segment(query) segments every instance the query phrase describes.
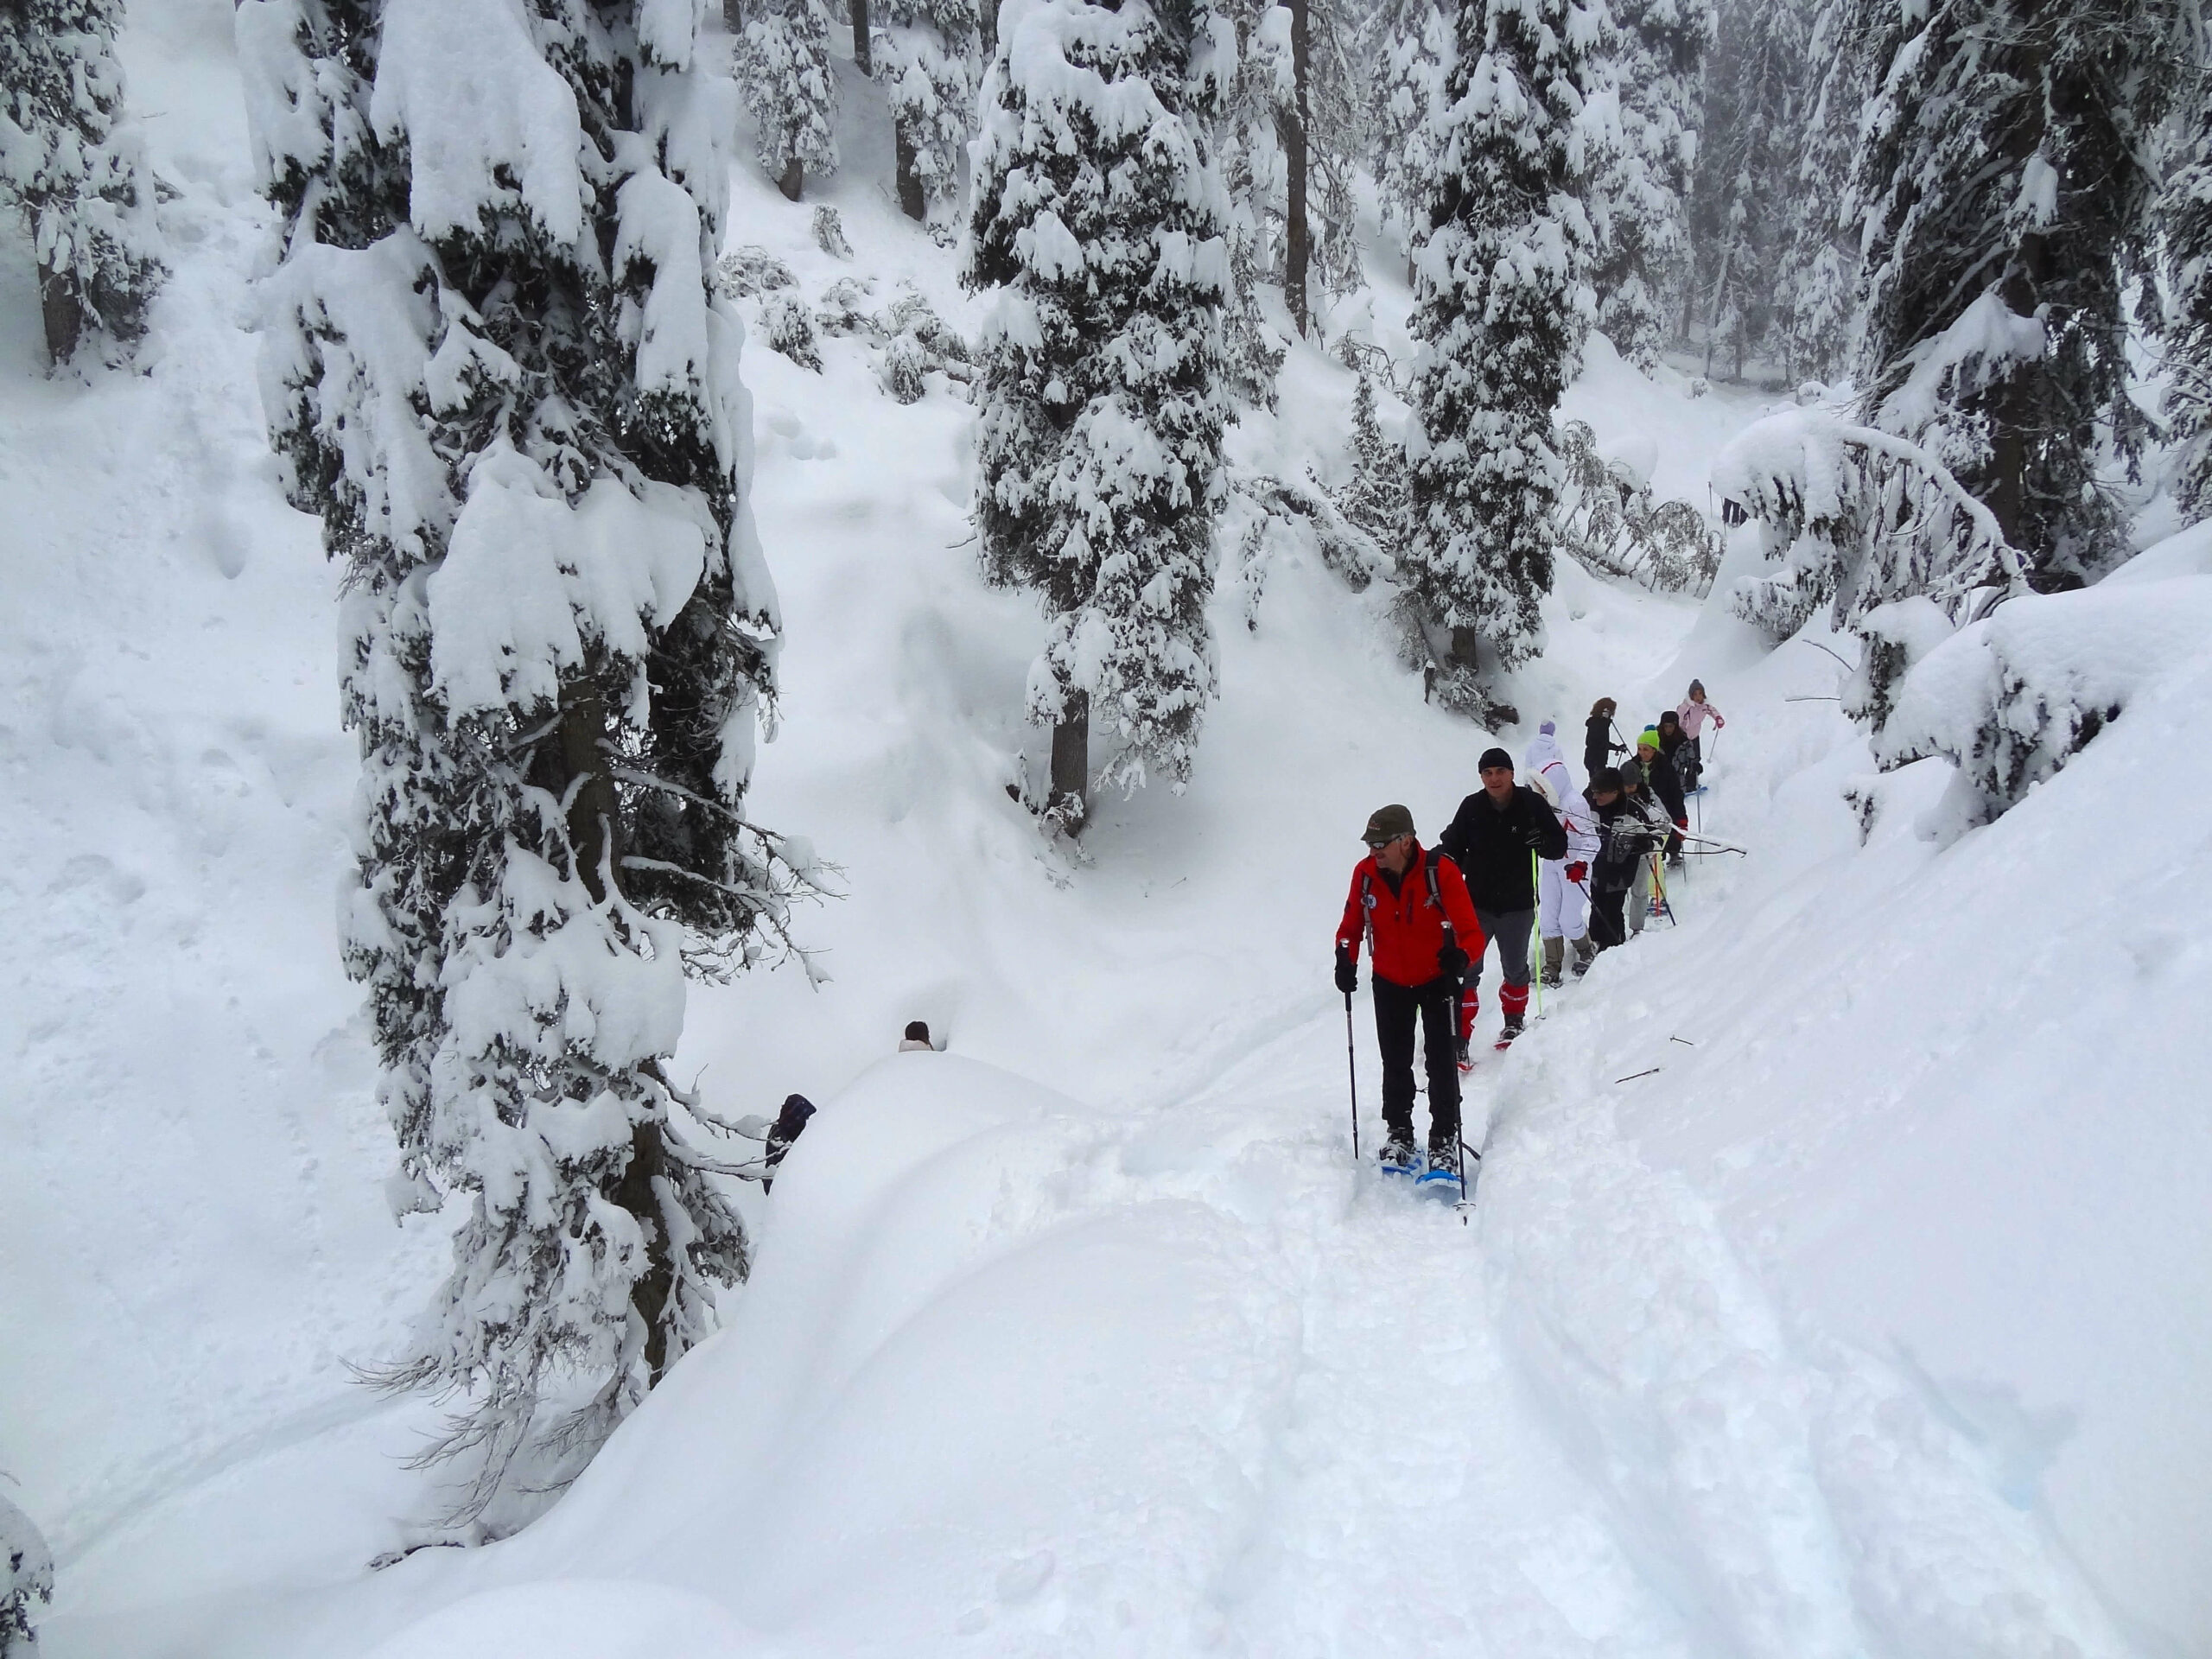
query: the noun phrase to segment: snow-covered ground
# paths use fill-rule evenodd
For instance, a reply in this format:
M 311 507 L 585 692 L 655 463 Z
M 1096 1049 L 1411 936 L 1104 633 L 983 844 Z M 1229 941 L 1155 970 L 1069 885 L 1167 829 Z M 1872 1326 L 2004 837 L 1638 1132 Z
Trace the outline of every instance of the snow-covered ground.
M 1327 984 L 1327 943 L 1367 812 L 1392 799 L 1440 827 L 1491 736 L 1425 707 L 1379 610 L 1308 558 L 1279 556 L 1250 632 L 1228 580 L 1216 613 L 1224 684 L 1190 791 L 1108 802 L 1072 867 L 1007 797 L 1039 620 L 975 575 L 964 404 L 941 382 L 912 408 L 888 401 L 859 341 L 827 339 L 821 376 L 753 346 L 759 529 L 785 602 L 785 725 L 759 766 L 758 814 L 841 865 L 842 896 L 800 918 L 830 982 L 788 970 L 693 995 L 683 1063 L 732 1115 L 804 1090 L 825 1108 L 763 1203 L 758 1268 L 716 1340 L 686 1360 L 543 1521 L 503 1545 L 366 1563 L 417 1536 L 437 1492 L 398 1464 L 429 1419 L 350 1380 L 397 1343 L 442 1265 L 435 1229 L 390 1223 L 372 1061 L 333 939 L 353 746 L 335 728 L 333 587 L 310 524 L 283 506 L 252 389 L 252 290 L 269 226 L 251 193 L 221 0 L 135 10 L 126 60 L 159 168 L 183 193 L 162 211 L 177 258 L 143 377 L 42 380 L 29 264 L 12 239 L 0 264 L 0 741 L 6 1042 L 0 1046 L 0 1464 L 60 1558 L 47 1651 L 80 1656 L 1089 1654 L 2211 1655 L 2212 1128 L 2196 1058 L 2212 992 L 2212 812 L 2187 769 L 2211 668 L 2159 687 L 1998 824 L 1943 844 L 1915 832 L 1948 770 L 1936 760 L 1881 779 L 1833 702 L 1837 665 L 1807 643 L 1770 652 L 1724 610 L 1600 585 L 1567 567 L 1520 706 L 1573 736 L 1601 692 L 1641 725 L 1699 673 L 1726 713 L 1700 814 L 1751 855 L 1698 861 L 1677 888 L 1681 925 L 1611 955 L 1471 1083 L 1471 1122 L 1491 1131 L 1472 1224 L 1380 1188 L 1350 1160 L 1342 1007 Z M 732 233 L 790 262 L 809 300 L 847 274 L 964 315 L 950 257 L 895 214 L 881 124 L 849 83 L 844 265 L 813 246 L 808 215 L 741 167 Z M 1598 344 L 1568 405 L 1610 445 L 1648 443 L 1660 491 L 1704 504 L 1704 467 L 1758 402 L 1634 376 Z M 1338 461 L 1350 378 L 1308 352 L 1291 359 L 1279 419 L 1248 421 L 1231 448 L 1246 465 Z M 2146 555 L 2145 575 L 2212 582 L 2188 548 Z M 888 1054 L 912 1017 L 950 1039 L 946 1054 Z M 1367 1136 L 1377 1127 L 1364 995 L 1357 1043 Z M 1878 802 L 1865 845 L 1847 788 Z

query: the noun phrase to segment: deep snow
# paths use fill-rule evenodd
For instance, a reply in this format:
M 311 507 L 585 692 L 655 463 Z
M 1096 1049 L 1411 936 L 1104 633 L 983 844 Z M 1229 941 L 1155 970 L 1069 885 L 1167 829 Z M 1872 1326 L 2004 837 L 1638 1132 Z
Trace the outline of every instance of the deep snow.
M 830 982 L 787 970 L 693 996 L 683 1061 L 733 1115 L 804 1090 L 825 1107 L 763 1204 L 759 1268 L 720 1338 L 682 1364 L 567 1498 L 514 1541 L 365 1570 L 435 1510 L 435 1492 L 397 1465 L 427 1418 L 353 1385 L 346 1365 L 390 1351 L 442 1266 L 435 1228 L 391 1225 L 381 1192 L 391 1150 L 333 924 L 353 754 L 334 721 L 334 596 L 311 524 L 282 506 L 251 388 L 251 278 L 265 259 L 219 0 L 137 9 L 126 59 L 157 165 L 184 193 L 162 212 L 178 257 L 143 377 L 44 382 L 22 250 L 0 264 L 0 628 L 8 1167 L 0 1230 L 0 1460 L 57 1548 L 51 1656 L 924 1653 L 2212 1654 L 2211 1531 L 2212 1142 L 2193 1054 L 2212 993 L 2212 808 L 2172 780 L 2210 686 L 2203 666 L 2156 690 L 1998 824 L 1945 843 L 1915 832 L 1949 769 L 1936 760 L 1881 779 L 1834 705 L 1837 665 L 1807 643 L 1771 652 L 1725 612 L 1562 575 L 1520 703 L 1573 734 L 1600 691 L 1640 725 L 1700 673 L 1725 713 L 1703 823 L 1753 851 L 1695 863 L 1676 891 L 1682 925 L 1611 956 L 1472 1081 L 1471 1122 L 1492 1130 L 1473 1224 L 1382 1190 L 1349 1162 L 1342 1009 L 1327 986 L 1326 942 L 1366 812 L 1391 798 L 1440 827 L 1489 736 L 1424 707 L 1379 613 L 1306 556 L 1279 556 L 1251 632 L 1224 572 L 1221 683 L 1191 791 L 1108 803 L 1074 867 L 1007 799 L 1024 679 L 1042 626 L 1026 602 L 981 588 L 965 535 L 967 407 L 940 381 L 911 409 L 887 401 L 858 341 L 825 339 L 821 376 L 753 345 L 759 526 L 787 614 L 783 734 L 761 753 L 756 810 L 842 865 L 844 897 L 799 918 Z M 839 205 L 855 263 L 817 250 L 808 217 L 741 167 L 732 236 L 788 260 L 810 302 L 836 276 L 910 282 L 959 319 L 950 258 L 894 214 L 882 125 L 849 79 Z M 1567 406 L 1611 445 L 1650 445 L 1658 488 L 1704 504 L 1703 467 L 1758 405 L 1632 376 L 1599 342 Z M 1350 378 L 1301 352 L 1275 419 L 1247 422 L 1231 449 L 1248 466 L 1338 460 Z M 2186 536 L 2120 579 L 2208 582 Z M 885 1058 L 907 1018 L 929 1018 L 952 1052 Z M 1371 1138 L 1376 1083 L 1363 995 L 1357 1061 Z M 1878 801 L 1865 847 L 1849 790 Z

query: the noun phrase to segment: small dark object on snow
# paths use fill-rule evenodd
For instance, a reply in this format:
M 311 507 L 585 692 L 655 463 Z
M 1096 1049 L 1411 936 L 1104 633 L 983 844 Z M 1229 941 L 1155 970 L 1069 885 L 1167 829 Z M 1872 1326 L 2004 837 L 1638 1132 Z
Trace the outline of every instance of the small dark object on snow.
M 765 1193 L 772 1189 L 774 1173 L 817 1109 L 804 1096 L 794 1093 L 787 1096 L 767 1137 L 764 1160 L 766 1167 L 760 1184 Z
M 905 1028 L 899 1047 L 899 1052 L 929 1051 L 933 1048 L 930 1030 L 925 1021 L 915 1020 L 908 1023 Z

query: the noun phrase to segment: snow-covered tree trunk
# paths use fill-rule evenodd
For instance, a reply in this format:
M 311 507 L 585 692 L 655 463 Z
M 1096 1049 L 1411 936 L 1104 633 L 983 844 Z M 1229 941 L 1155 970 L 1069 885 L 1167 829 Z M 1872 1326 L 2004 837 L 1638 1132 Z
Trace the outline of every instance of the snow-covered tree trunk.
M 1421 345 L 1408 438 L 1411 524 L 1402 565 L 1412 617 L 1436 666 L 1435 690 L 1446 703 L 1476 712 L 1497 711 L 1493 680 L 1541 649 L 1539 601 L 1552 584 L 1560 468 L 1552 445 L 1553 413 L 1576 362 L 1592 305 L 1585 275 L 1592 233 L 1580 199 L 1591 19 L 1573 0 L 1468 0 L 1459 15 L 1455 52 L 1422 157 L 1428 232 L 1415 257 L 1419 282 L 1413 328 Z
M 345 564 L 341 706 L 362 747 L 355 887 L 343 916 L 346 966 L 367 988 L 402 1163 L 393 1196 L 403 1211 L 466 1201 L 450 1276 L 390 1381 L 463 1400 L 439 1454 L 480 1454 L 460 1515 L 480 1515 L 529 1446 L 543 1458 L 522 1486 L 558 1483 L 711 1323 L 716 1290 L 746 1274 L 748 1243 L 667 1066 L 683 1026 L 685 969 L 723 975 L 779 943 L 807 860 L 743 816 L 756 730 L 773 696 L 779 613 L 749 514 L 750 406 L 737 372 L 742 327 L 706 278 L 719 239 L 734 94 L 694 56 L 699 5 L 553 0 L 525 10 L 493 0 L 245 0 L 235 21 L 262 176 L 289 226 L 283 264 L 268 284 L 263 397 L 296 505 L 321 516 L 328 552 Z
M 873 78 L 869 0 L 849 0 L 849 16 L 852 35 L 855 66 L 863 78 Z
M 755 118 L 759 162 L 789 200 L 800 200 L 808 172 L 820 176 L 836 173 L 840 161 L 835 133 L 836 86 L 830 55 L 827 23 L 817 0 L 754 0 L 735 61 L 746 102 Z
M 2104 446 L 2132 467 L 2149 429 L 2127 391 L 2126 287 L 2146 264 L 2157 189 L 2155 136 L 2189 64 L 2183 0 L 1952 0 L 1923 10 L 1883 0 L 1859 0 L 1849 38 L 1868 54 L 1874 94 L 1865 116 L 1853 193 L 1866 249 L 1865 372 L 1871 423 L 1923 443 L 1988 505 L 2044 589 L 2091 582 L 2126 553 L 2125 520 L 2098 475 Z
M 903 212 L 917 221 L 925 219 L 931 202 L 951 200 L 958 192 L 962 159 L 974 128 L 976 74 L 980 36 L 980 10 L 976 0 L 889 0 L 886 11 L 888 26 L 881 39 L 883 73 L 894 129 L 895 188 Z
M 115 54 L 115 35 L 122 16 L 120 0 L 12 0 L 0 10 L 0 198 L 21 212 L 32 234 L 37 265 L 43 333 L 50 360 L 56 367 L 71 360 L 89 333 L 104 341 L 104 354 L 120 359 L 144 332 L 146 309 L 165 271 L 153 219 L 154 194 L 135 131 L 124 119 L 124 82 Z
M 1073 830 L 1087 813 L 1088 741 L 1110 746 L 1100 784 L 1135 789 L 1155 772 L 1181 788 L 1217 676 L 1205 607 L 1211 590 L 1221 439 L 1226 420 L 1220 313 L 1229 269 L 1224 198 L 1206 135 L 1236 68 L 1234 31 L 1206 7 L 1125 0 L 1117 10 L 1075 0 L 1009 0 L 986 86 L 965 281 L 992 294 L 980 359 L 977 521 L 988 579 L 1036 592 L 1049 618 L 1046 646 L 1030 671 L 1030 717 L 1055 729 L 1053 819 Z

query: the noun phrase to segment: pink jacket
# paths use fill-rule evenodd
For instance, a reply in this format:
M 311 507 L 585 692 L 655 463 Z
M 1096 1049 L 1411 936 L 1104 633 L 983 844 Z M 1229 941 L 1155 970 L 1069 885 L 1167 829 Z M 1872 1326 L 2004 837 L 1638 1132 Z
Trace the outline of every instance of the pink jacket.
M 1709 715 L 1717 729 L 1725 728 L 1726 720 L 1709 702 L 1692 702 L 1685 701 L 1676 711 L 1685 734 L 1693 739 L 1698 736 L 1706 720 Z

